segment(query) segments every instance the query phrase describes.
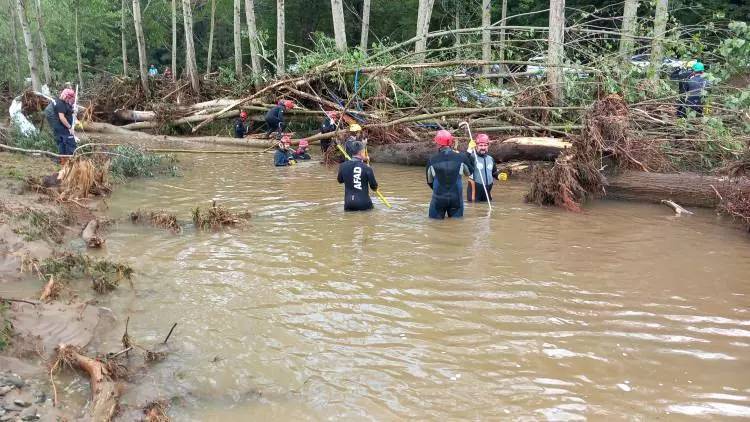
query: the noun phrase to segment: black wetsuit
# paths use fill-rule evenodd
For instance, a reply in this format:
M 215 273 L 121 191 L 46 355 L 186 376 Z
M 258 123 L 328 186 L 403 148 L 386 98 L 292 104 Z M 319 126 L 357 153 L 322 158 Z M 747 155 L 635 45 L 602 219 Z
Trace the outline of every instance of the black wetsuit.
M 306 148 L 304 151 L 300 149 L 293 151 L 293 159 L 298 161 L 303 160 L 310 160 L 311 158 L 312 157 L 308 154 Z
M 277 148 L 274 154 L 274 165 L 278 167 L 281 166 L 286 166 L 290 165 L 289 156 L 289 154 L 287 150 L 283 150 L 277 147 Z
M 428 162 L 426 169 L 427 182 L 433 192 L 429 210 L 429 218 L 442 219 L 447 215 L 454 218 L 463 216 L 463 196 L 461 175 L 469 176 L 473 173 L 474 167 L 465 154 L 460 154 L 447 147 L 442 147 L 439 152 L 432 156 Z
M 244 121 L 240 118 L 236 118 L 234 122 L 234 137 L 237 138 L 244 138 L 248 130 L 247 126 L 246 126 Z
M 698 116 L 703 116 L 703 95 L 708 86 L 708 80 L 703 76 L 705 75 L 698 73 L 700 74 L 694 74 L 687 82 L 687 99 L 686 103 L 688 108 L 692 109 Z
M 323 134 L 332 132 L 336 130 L 336 126 L 333 120 L 329 116 L 322 124 L 320 129 L 320 133 Z M 325 139 L 320 141 L 321 150 L 324 155 L 333 143 L 332 139 Z
M 276 130 L 279 134 L 283 132 L 285 126 L 284 119 L 285 105 L 276 105 L 268 111 L 265 117 L 265 121 L 268 126 L 267 130 L 266 135 L 269 135 Z
M 374 190 L 378 190 L 378 185 L 371 167 L 367 166 L 358 156 L 339 165 L 338 182 L 345 184 L 345 196 L 344 207 L 345 211 L 361 211 L 368 210 L 373 208 L 373 204 L 369 195 L 369 191 L 368 187 Z

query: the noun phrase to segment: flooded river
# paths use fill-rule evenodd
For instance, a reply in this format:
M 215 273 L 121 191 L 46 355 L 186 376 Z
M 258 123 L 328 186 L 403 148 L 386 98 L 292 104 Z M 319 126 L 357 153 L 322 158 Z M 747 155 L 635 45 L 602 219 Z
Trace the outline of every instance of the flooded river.
M 163 338 L 173 321 L 179 324 L 170 342 L 176 351 L 146 374 L 142 386 L 125 396 L 130 401 L 146 387 L 176 399 L 170 411 L 175 420 L 235 421 L 258 420 L 633 420 L 750 417 L 750 238 L 736 227 L 718 223 L 711 212 L 675 219 L 665 206 L 601 201 L 576 214 L 523 204 L 526 184 L 506 182 L 494 188 L 495 206 L 490 216 L 485 206 L 468 205 L 464 220 L 431 221 L 426 217 L 429 194 L 421 168 L 376 165 L 376 176 L 395 208 L 388 210 L 378 203 L 372 213 L 344 213 L 342 188 L 335 182 L 335 170 L 311 161 L 291 168 L 273 168 L 271 154 L 246 156 L 183 155 L 184 177 L 136 181 L 118 188 L 110 202 L 109 215 L 119 218 L 136 209 L 167 209 L 188 221 L 192 207 L 216 201 L 233 208 L 252 210 L 254 217 L 247 229 L 197 234 L 190 226 L 180 236 L 123 222 L 109 235 L 104 254 L 126 261 L 137 270 L 133 292 L 125 286 L 102 302 L 120 316 L 130 315 L 130 335 L 147 344 Z

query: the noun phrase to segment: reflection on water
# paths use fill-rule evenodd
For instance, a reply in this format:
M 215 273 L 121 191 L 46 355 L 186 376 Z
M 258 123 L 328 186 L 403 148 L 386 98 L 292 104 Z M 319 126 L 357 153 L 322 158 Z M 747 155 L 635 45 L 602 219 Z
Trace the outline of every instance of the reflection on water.
M 655 419 L 666 415 L 715 417 L 750 416 L 750 319 L 747 295 L 750 291 L 750 251 L 744 233 L 717 223 L 709 212 L 686 218 L 672 218 L 668 209 L 644 204 L 597 202 L 580 215 L 523 204 L 525 186 L 510 182 L 495 187 L 496 203 L 490 216 L 485 206 L 469 205 L 464 220 L 429 221 L 426 216 L 429 191 L 420 168 L 376 166 L 377 177 L 395 209 L 389 210 L 376 203 L 375 212 L 343 213 L 342 189 L 335 181 L 335 170 L 310 161 L 291 168 L 272 168 L 270 156 L 247 156 L 186 156 L 189 167 L 182 178 L 138 181 L 118 189 L 111 201 L 110 216 L 121 217 L 133 209 L 168 209 L 188 221 L 192 207 L 215 201 L 233 207 L 250 209 L 255 216 L 247 230 L 197 234 L 190 228 L 180 235 L 123 223 L 109 236 L 105 253 L 126 260 L 136 268 L 135 293 L 123 289 L 104 303 L 121 315 L 131 315 L 130 331 L 145 343 L 162 339 L 172 320 L 180 323 L 172 341 L 177 351 L 149 372 L 143 387 L 177 399 L 171 411 L 176 420 L 257 420 L 532 419 Z

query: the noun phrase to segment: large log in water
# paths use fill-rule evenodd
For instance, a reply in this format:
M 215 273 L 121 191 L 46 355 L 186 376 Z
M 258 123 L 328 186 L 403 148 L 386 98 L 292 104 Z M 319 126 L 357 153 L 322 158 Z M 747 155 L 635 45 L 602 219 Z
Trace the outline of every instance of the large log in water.
M 489 153 L 499 162 L 514 160 L 543 161 L 553 161 L 563 151 L 572 145 L 567 142 L 553 138 L 525 138 L 513 138 L 490 144 Z M 375 162 L 410 165 L 425 165 L 431 155 L 435 154 L 437 150 L 434 143 L 428 142 L 421 142 L 419 143 L 405 143 L 373 146 L 368 148 L 371 159 Z
M 683 206 L 706 207 L 712 208 L 717 206 L 720 201 L 719 195 L 724 195 L 732 190 L 739 189 L 743 192 L 750 194 L 750 180 L 746 178 L 730 179 L 726 177 L 709 176 L 692 173 L 652 173 L 632 171 L 628 171 L 616 175 L 608 176 L 608 185 L 606 189 L 606 198 L 646 201 L 658 203 L 662 200 L 671 200 Z

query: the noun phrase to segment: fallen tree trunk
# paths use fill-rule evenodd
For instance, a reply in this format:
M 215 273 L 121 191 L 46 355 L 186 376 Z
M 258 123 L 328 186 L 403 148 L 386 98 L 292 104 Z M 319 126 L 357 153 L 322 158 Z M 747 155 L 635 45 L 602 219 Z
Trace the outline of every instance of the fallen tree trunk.
M 560 153 L 571 147 L 570 143 L 554 138 L 530 138 L 511 138 L 501 142 L 491 143 L 488 152 L 496 161 L 501 162 L 513 160 L 548 161 L 554 161 Z M 368 152 L 373 162 L 410 165 L 426 165 L 430 156 L 436 153 L 436 146 L 430 142 L 419 142 L 417 143 L 404 143 L 373 146 L 368 148 Z
M 90 380 L 92 397 L 89 407 L 88 413 L 92 421 L 109 421 L 114 417 L 118 404 L 118 395 L 116 385 L 104 363 L 95 359 L 90 358 L 79 353 L 75 347 L 67 345 L 60 345 L 58 349 L 58 354 L 63 361 L 88 373 Z
M 709 176 L 692 173 L 656 173 L 632 171 L 627 171 L 616 175 L 608 176 L 608 183 L 606 187 L 606 198 L 644 201 L 658 203 L 664 200 L 671 200 L 685 206 L 716 208 L 721 199 L 719 195 L 724 195 L 729 191 L 738 189 L 743 192 L 750 193 L 750 179 L 745 178 L 733 179 L 726 177 Z

